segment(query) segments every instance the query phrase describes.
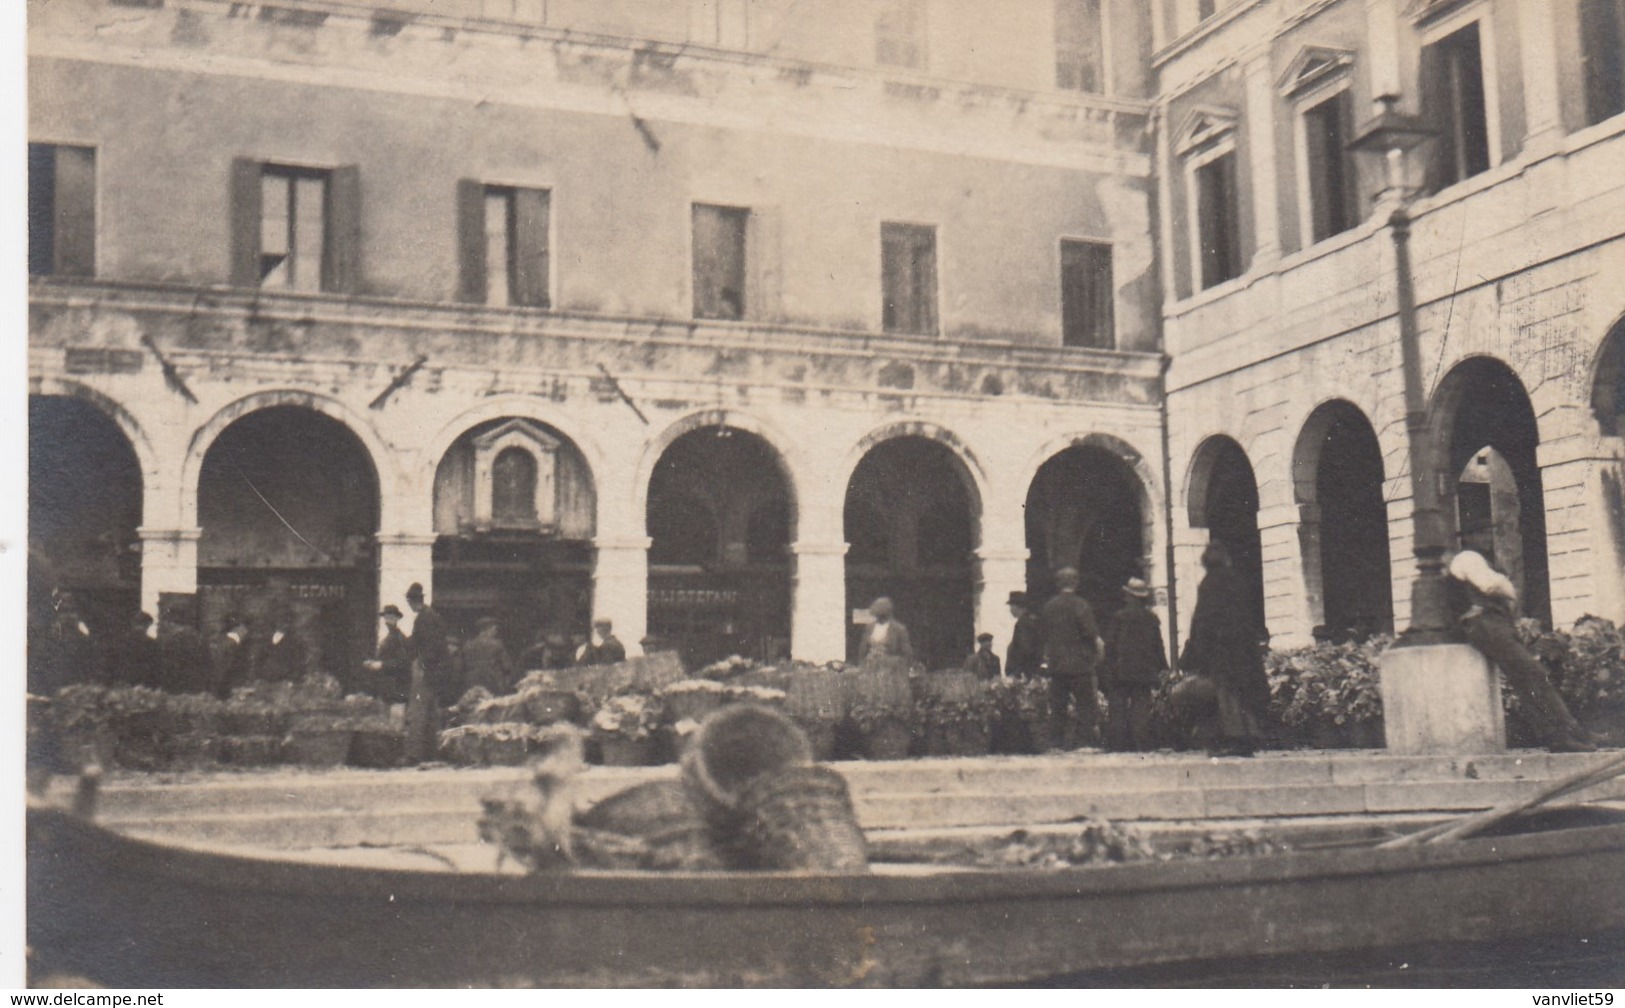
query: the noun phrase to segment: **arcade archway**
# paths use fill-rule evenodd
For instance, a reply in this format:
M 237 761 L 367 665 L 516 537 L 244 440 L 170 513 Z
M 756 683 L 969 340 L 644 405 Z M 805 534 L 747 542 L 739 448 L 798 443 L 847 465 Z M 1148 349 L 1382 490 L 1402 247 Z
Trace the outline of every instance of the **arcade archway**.
M 1504 362 L 1488 357 L 1474 357 L 1455 366 L 1441 382 L 1435 394 L 1432 421 L 1433 443 L 1447 478 L 1446 513 L 1457 529 L 1487 527 L 1494 530 L 1495 556 L 1491 558 L 1517 585 L 1523 614 L 1549 624 L 1551 615 L 1542 478 L 1536 455 L 1540 437 L 1533 406 L 1519 378 Z
M 212 635 L 228 612 L 244 615 L 255 635 L 270 633 L 276 623 L 286 622 L 305 645 L 308 665 L 350 682 L 373 645 L 377 606 L 375 541 L 379 519 L 379 482 L 374 463 L 360 439 L 344 423 L 304 406 L 275 405 L 247 413 L 223 429 L 204 454 L 198 480 L 197 511 L 200 525 L 198 587 L 201 630 Z
M 773 661 L 789 653 L 792 579 L 789 546 L 794 534 L 794 493 L 778 453 L 763 437 L 729 425 L 710 425 L 680 435 L 664 450 L 651 473 L 646 509 L 646 529 L 651 541 L 649 556 L 648 633 L 661 646 L 674 647 L 691 668 L 734 655 Z
M 1323 403 L 1310 415 L 1300 434 L 1294 455 L 1294 483 L 1299 512 L 1299 533 L 1312 618 L 1337 639 L 1393 631 L 1392 586 L 1387 510 L 1383 495 L 1383 460 L 1376 434 L 1362 411 L 1343 399 Z
M 82 617 L 97 634 L 123 628 L 128 617 L 139 608 L 140 550 L 137 529 L 141 523 L 143 480 L 136 452 L 118 423 L 93 404 L 72 396 L 30 395 L 28 405 L 28 476 L 29 620 L 47 618 L 51 590 L 71 592 Z
M 597 495 L 589 466 L 578 446 L 556 429 L 528 418 L 508 416 L 479 423 L 456 438 L 438 462 L 434 486 L 433 602 L 455 631 L 469 636 L 481 616 L 496 617 L 507 650 L 526 667 L 566 663 L 589 631 Z
M 1244 449 L 1234 439 L 1216 434 L 1204 441 L 1197 452 L 1190 482 L 1189 520 L 1193 528 L 1207 528 L 1209 541 L 1223 543 L 1230 552 L 1235 569 L 1248 592 L 1244 604 L 1255 630 L 1261 635 L 1266 631 L 1265 619 L 1261 540 L 1258 523 L 1259 495 L 1253 469 Z
M 980 507 L 971 476 L 951 447 L 922 435 L 903 435 L 879 442 L 862 457 L 848 482 L 844 507 L 844 535 L 849 545 L 846 560 L 847 607 L 851 612 L 864 611 L 877 596 L 892 597 L 898 619 L 909 628 L 916 658 L 930 668 L 959 667 L 972 646 L 974 634 L 975 551 Z M 849 657 L 855 657 L 863 626 L 855 623 L 849 630 Z
M 1099 446 L 1074 446 L 1051 457 L 1036 473 L 1028 492 L 1025 511 L 1026 543 L 1029 551 L 1027 586 L 1029 595 L 1040 603 L 1054 593 L 1053 572 L 1070 565 L 1080 572 L 1079 592 L 1090 604 L 1102 624 L 1122 603 L 1121 588 L 1130 577 L 1148 577 L 1145 490 L 1133 468 L 1120 456 Z

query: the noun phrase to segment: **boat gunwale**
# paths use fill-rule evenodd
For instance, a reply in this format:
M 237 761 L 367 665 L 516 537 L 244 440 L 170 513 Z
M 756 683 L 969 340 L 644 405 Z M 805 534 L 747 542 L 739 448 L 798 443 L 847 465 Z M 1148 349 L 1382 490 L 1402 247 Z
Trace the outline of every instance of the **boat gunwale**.
M 756 908 L 783 905 L 834 907 L 894 903 L 951 903 L 988 900 L 1059 899 L 1277 883 L 1367 875 L 1395 876 L 1438 868 L 1465 868 L 1537 860 L 1552 860 L 1625 849 L 1625 823 L 1385 849 L 1305 851 L 1207 860 L 1178 860 L 1046 868 L 950 868 L 925 874 L 734 872 L 581 871 L 524 875 L 344 865 L 253 857 L 129 836 L 53 809 L 29 809 L 29 831 L 65 829 L 78 833 L 79 843 L 105 847 L 109 863 L 170 878 L 185 886 L 298 896 L 386 898 L 394 902 L 442 902 L 596 907 L 701 906 Z

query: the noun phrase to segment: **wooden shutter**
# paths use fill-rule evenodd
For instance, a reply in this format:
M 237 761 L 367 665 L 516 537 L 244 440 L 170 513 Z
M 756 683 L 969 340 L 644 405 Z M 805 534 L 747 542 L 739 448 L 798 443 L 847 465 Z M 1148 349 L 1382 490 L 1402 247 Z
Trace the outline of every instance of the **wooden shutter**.
M 1110 349 L 1115 346 L 1113 291 L 1111 264 L 1111 247 L 1103 242 L 1065 241 L 1062 245 L 1062 308 L 1064 345 Z
M 515 257 L 511 298 L 516 305 L 549 308 L 549 194 L 547 190 L 520 188 L 514 191 L 514 233 L 512 245 Z
M 233 160 L 230 179 L 230 283 L 240 287 L 257 287 L 260 282 L 259 259 L 261 244 L 262 163 L 251 159 L 239 158 Z
M 924 227 L 916 229 L 913 246 L 915 312 L 918 323 L 917 334 L 933 335 L 938 332 L 937 303 L 937 271 L 935 233 L 933 228 Z
M 330 292 L 352 294 L 359 292 L 361 259 L 361 190 L 358 167 L 353 165 L 333 169 L 328 180 L 326 238 L 322 267 L 322 290 Z
M 1579 17 L 1587 124 L 1596 124 L 1625 110 L 1625 13 L 1620 0 L 1580 0 Z
M 55 166 L 54 252 L 56 274 L 67 276 L 89 277 L 95 274 L 95 232 L 96 172 L 95 149 L 87 147 L 60 146 L 56 149 Z
M 459 272 L 458 300 L 470 303 L 485 303 L 487 295 L 486 272 L 485 185 L 477 180 L 464 179 L 457 183 L 457 241 Z
M 910 257 L 907 239 L 895 225 L 882 225 L 882 280 L 883 308 L 882 329 L 887 332 L 910 332 L 913 325 L 909 292 Z

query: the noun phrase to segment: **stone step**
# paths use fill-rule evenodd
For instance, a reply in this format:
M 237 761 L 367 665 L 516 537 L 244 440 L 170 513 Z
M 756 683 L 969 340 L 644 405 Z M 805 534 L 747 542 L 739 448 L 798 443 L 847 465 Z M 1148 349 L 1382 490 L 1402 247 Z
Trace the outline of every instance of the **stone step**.
M 1410 781 L 1328 784 L 1273 784 L 1266 774 L 1253 774 L 1254 783 L 1135 790 L 1064 786 L 1065 779 L 1036 773 L 1024 788 L 987 788 L 977 781 L 929 792 L 887 790 L 858 773 L 851 778 L 856 809 L 865 828 L 872 830 L 946 828 L 1067 822 L 1092 815 L 1120 821 L 1237 819 L 1280 816 L 1369 816 L 1427 811 L 1458 812 L 1489 807 L 1529 795 L 1545 782 L 1540 779 Z M 100 819 L 117 828 L 149 835 L 213 843 L 279 847 L 475 843 L 480 798 L 523 794 L 525 781 L 511 773 L 472 771 L 460 775 L 461 787 L 449 793 L 440 788 L 403 796 L 389 777 L 377 776 L 371 790 L 350 788 L 338 793 L 342 802 L 286 802 L 279 807 L 221 805 L 218 791 L 209 792 L 210 801 L 171 802 L 164 788 L 148 789 L 154 802 L 101 808 Z M 623 771 L 584 778 L 584 805 L 637 781 L 672 773 L 666 768 L 658 771 Z M 1584 791 L 1578 798 L 1625 799 L 1625 778 Z M 310 799 L 332 797 L 334 793 L 289 784 L 279 794 Z
M 1329 795 L 1353 793 L 1346 789 L 1421 782 L 1460 783 L 1550 779 L 1583 767 L 1596 756 L 1529 752 L 1470 758 L 1390 756 L 1371 752 L 1265 753 L 1251 760 L 1212 760 L 1192 754 L 1104 755 L 1100 754 L 836 763 L 857 794 L 881 793 L 923 796 L 972 793 L 1176 794 L 1218 788 L 1322 787 Z M 381 802 L 412 807 L 452 806 L 526 791 L 524 768 L 436 768 L 425 770 L 262 771 L 166 777 L 121 774 L 102 788 L 102 814 L 119 820 L 157 815 L 371 809 Z M 584 800 L 591 802 L 634 783 L 676 774 L 675 767 L 651 768 L 592 768 L 579 779 Z

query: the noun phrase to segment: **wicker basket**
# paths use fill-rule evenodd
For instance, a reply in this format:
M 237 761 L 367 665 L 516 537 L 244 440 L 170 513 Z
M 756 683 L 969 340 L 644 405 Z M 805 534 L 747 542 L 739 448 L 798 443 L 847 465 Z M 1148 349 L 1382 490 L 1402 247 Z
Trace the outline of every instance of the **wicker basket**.
M 574 691 L 546 689 L 532 689 L 524 693 L 524 708 L 528 719 L 532 724 L 545 725 L 567 721 L 574 722 L 580 720 L 582 709 L 580 697 Z
M 693 735 L 682 758 L 684 778 L 711 818 L 736 809 L 742 789 L 758 776 L 812 763 L 813 753 L 807 737 L 793 721 L 780 712 L 751 704 L 730 705 L 707 718 Z
M 354 766 L 368 768 L 386 768 L 398 766 L 404 761 L 405 745 L 404 731 L 359 730 L 352 738 L 348 762 Z
M 578 818 L 578 825 L 584 829 L 637 841 L 637 847 L 619 846 L 615 853 L 624 857 L 625 850 L 637 850 L 635 867 L 651 870 L 716 870 L 725 866 L 721 855 L 712 842 L 708 823 L 681 781 L 664 780 L 644 783 L 617 793 L 603 800 Z
M 787 695 L 785 705 L 786 712 L 803 725 L 816 721 L 838 722 L 846 716 L 847 710 L 843 690 L 843 677 L 836 672 L 813 671 L 797 675 L 784 687 Z
M 866 844 L 843 777 L 826 767 L 800 766 L 757 776 L 739 795 L 739 845 L 751 867 L 767 870 L 867 871 Z
M 656 740 L 652 735 L 641 738 L 631 738 L 617 733 L 602 733 L 597 736 L 600 764 L 607 766 L 633 767 L 652 765 L 655 754 Z
M 907 758 L 910 749 L 911 733 L 908 723 L 900 718 L 879 720 L 862 732 L 864 758 L 871 760 L 899 760 Z
M 296 729 L 285 738 L 282 748 L 282 759 L 287 762 L 309 767 L 329 768 L 343 765 L 349 753 L 353 732 L 347 729 Z
M 261 766 L 277 763 L 282 747 L 282 739 L 276 736 L 260 735 L 250 736 L 227 736 L 221 739 L 220 754 L 222 762 L 242 766 Z
M 685 720 L 700 721 L 726 704 L 727 697 L 720 691 L 680 690 L 661 693 L 668 720 L 675 722 Z

